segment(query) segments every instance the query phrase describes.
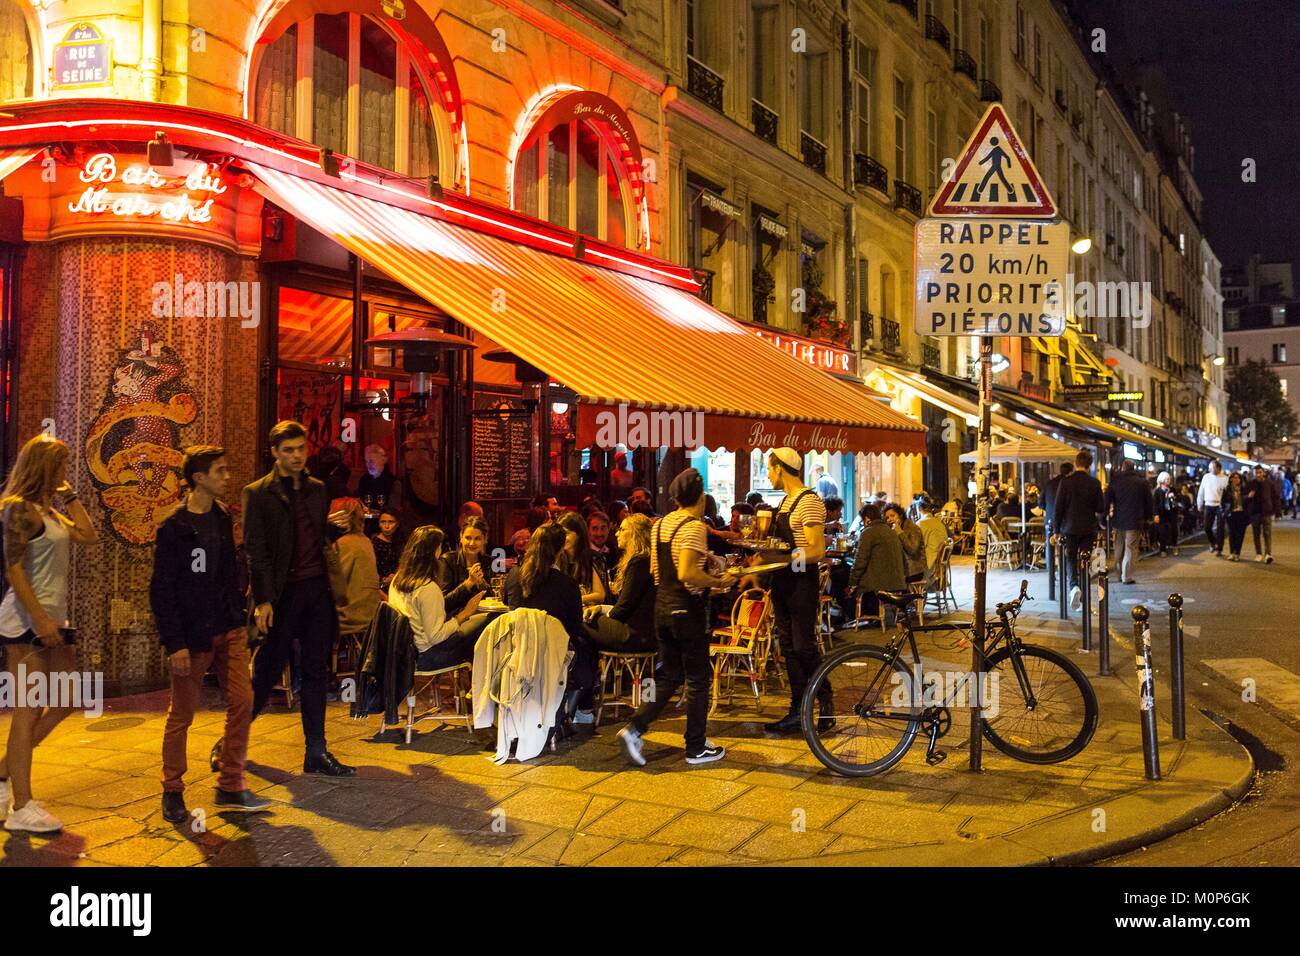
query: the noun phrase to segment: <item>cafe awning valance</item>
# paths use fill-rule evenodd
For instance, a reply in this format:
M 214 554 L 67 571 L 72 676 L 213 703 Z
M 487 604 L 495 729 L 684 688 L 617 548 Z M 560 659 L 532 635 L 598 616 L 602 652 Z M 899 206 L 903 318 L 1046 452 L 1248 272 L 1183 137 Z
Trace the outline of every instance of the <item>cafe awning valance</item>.
M 25 148 L 10 150 L 0 150 L 0 182 L 29 161 L 40 150 Z
M 427 214 L 248 162 L 262 195 L 379 268 L 440 309 L 573 390 L 589 411 L 580 411 L 580 421 L 591 421 L 600 409 L 651 412 L 698 412 L 706 415 L 701 445 L 727 448 L 746 435 L 761 446 L 789 444 L 807 449 L 919 454 L 924 452 L 923 426 L 867 397 L 867 393 L 784 353 L 683 288 L 546 252 Z

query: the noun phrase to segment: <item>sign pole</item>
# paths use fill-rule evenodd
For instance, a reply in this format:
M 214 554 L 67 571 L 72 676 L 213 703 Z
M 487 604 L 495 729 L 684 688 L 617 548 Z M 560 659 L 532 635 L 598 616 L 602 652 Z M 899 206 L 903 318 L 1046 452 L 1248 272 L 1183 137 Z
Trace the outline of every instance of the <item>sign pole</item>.
M 977 486 L 974 597 L 974 631 L 972 643 L 972 683 L 969 769 L 980 772 L 982 763 L 982 715 L 981 700 L 984 665 L 984 639 L 986 615 L 990 459 L 991 445 L 992 369 L 993 337 L 985 335 L 980 337 L 979 393 L 979 426 L 977 444 L 976 478 Z

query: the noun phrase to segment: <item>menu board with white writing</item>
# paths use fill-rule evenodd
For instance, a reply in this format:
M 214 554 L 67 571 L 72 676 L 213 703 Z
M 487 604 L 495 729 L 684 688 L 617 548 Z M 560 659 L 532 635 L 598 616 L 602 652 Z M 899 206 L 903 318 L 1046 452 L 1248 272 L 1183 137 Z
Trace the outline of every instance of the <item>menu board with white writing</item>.
M 476 396 L 473 423 L 473 454 L 472 491 L 474 500 L 481 502 L 495 500 L 520 499 L 529 497 L 531 482 L 531 416 L 521 402 L 498 396 Z

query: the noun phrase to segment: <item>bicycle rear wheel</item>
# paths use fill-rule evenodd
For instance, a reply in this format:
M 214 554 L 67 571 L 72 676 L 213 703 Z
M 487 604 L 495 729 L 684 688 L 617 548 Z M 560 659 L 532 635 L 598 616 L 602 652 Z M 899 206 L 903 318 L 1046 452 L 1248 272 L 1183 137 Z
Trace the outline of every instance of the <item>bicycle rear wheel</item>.
M 805 739 L 816 758 L 834 772 L 847 776 L 864 777 L 883 773 L 903 758 L 919 730 L 918 707 L 914 707 L 914 680 L 911 667 L 898 658 L 891 662 L 884 650 L 878 647 L 861 645 L 846 648 L 827 656 L 815 672 L 803 697 L 801 715 Z M 817 732 L 816 704 L 823 688 L 829 681 L 833 703 L 832 714 L 822 713 L 821 717 L 833 716 L 837 726 L 822 735 Z
M 1091 740 L 1098 724 L 1098 706 L 1095 692 L 1083 672 L 1069 659 L 1049 649 L 1021 644 L 1017 649 L 1005 645 L 989 657 L 985 663 L 990 676 L 989 694 L 995 694 L 996 715 L 983 719 L 983 734 L 997 749 L 1015 759 L 1034 764 L 1045 764 L 1063 761 L 1081 752 Z M 1032 708 L 1015 671 L 1013 652 L 1018 656 L 1034 704 Z

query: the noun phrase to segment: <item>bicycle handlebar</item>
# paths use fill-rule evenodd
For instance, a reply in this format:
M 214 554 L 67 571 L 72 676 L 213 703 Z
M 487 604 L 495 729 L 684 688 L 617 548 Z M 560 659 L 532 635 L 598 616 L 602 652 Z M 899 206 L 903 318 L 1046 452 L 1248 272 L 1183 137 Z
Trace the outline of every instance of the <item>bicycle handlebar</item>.
M 1005 617 L 1010 614 L 1018 614 L 1024 601 L 1028 598 L 1028 579 L 1022 579 L 1021 589 L 1017 598 L 1009 602 L 999 603 L 996 605 L 995 612 L 999 617 Z

